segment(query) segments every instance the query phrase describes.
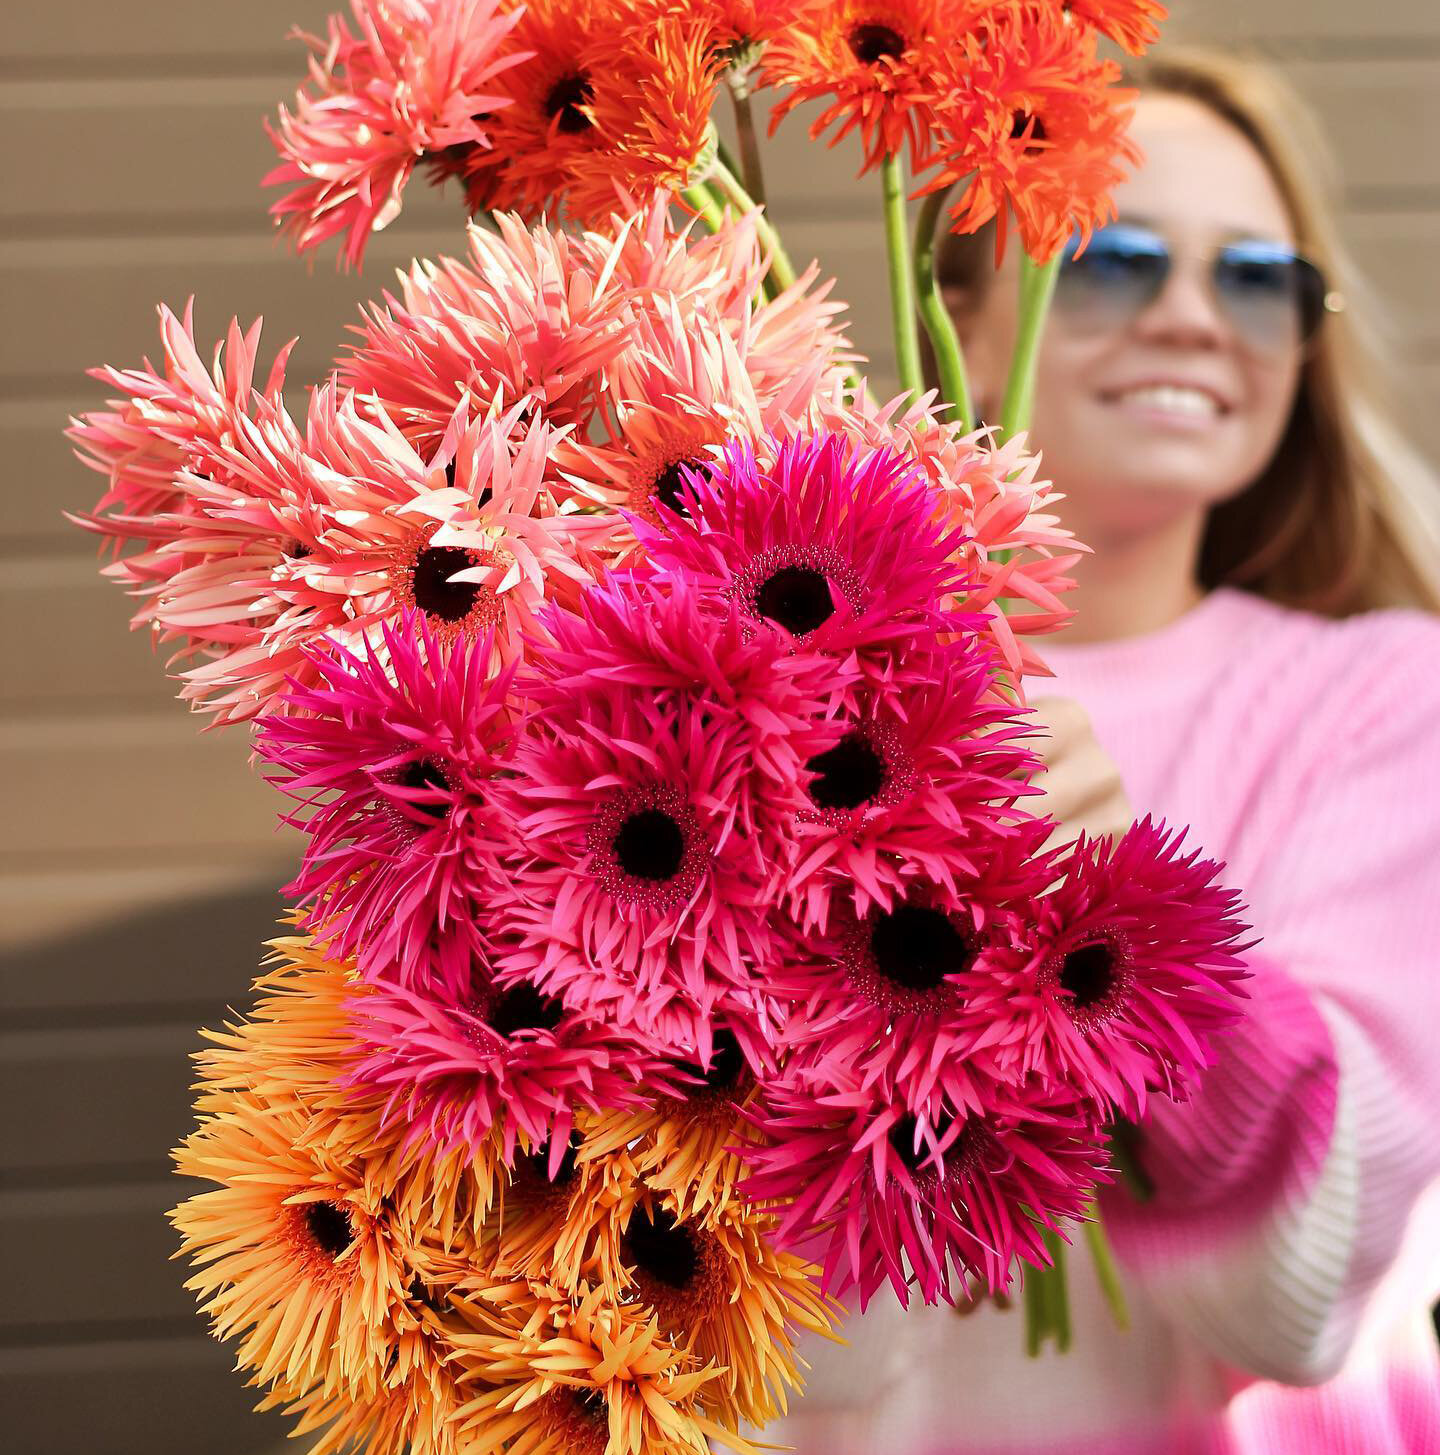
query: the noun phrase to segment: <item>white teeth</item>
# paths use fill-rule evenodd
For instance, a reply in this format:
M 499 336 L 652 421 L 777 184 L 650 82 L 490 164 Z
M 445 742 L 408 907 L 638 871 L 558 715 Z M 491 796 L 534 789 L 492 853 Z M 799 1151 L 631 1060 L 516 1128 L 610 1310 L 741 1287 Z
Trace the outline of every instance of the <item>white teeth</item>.
M 1150 385 L 1124 391 L 1119 395 L 1121 399 L 1166 412 L 1206 418 L 1216 417 L 1220 412 L 1219 403 L 1213 396 L 1202 390 L 1179 385 Z

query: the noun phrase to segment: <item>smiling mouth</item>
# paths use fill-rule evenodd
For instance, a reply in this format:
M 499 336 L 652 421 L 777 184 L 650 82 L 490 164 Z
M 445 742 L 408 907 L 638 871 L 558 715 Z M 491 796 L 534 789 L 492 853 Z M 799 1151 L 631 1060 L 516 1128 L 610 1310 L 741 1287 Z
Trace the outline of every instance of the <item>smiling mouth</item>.
M 1150 384 L 1107 393 L 1101 396 L 1106 403 L 1127 404 L 1180 417 L 1201 420 L 1219 419 L 1231 411 L 1216 396 L 1204 389 L 1176 384 Z

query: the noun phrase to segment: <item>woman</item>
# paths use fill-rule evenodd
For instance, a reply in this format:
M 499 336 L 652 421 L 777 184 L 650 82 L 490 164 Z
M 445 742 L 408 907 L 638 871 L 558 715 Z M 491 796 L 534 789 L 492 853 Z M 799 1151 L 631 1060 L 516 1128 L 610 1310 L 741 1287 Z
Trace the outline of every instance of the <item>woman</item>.
M 1183 824 L 1244 892 L 1261 944 L 1251 957 L 1250 1012 L 1189 1105 L 1158 1112 L 1138 1132 L 1138 1157 L 1155 1190 L 1147 1205 L 1115 1190 L 1103 1202 L 1130 1301 L 1132 1329 L 1114 1328 L 1082 1248 L 1071 1254 L 1074 1349 L 1025 1359 L 1018 1308 L 900 1309 L 883 1298 L 848 1324 L 849 1350 L 814 1349 L 811 1390 L 774 1437 L 808 1455 L 998 1455 L 1055 1450 L 1071 1455 L 1302 1455 L 1440 1451 L 1440 1372 L 1428 1307 L 1440 1291 L 1440 1057 L 1433 1042 L 1440 1025 L 1440 643 L 1433 552 L 1400 487 L 1428 479 L 1382 430 L 1370 372 L 1357 361 L 1353 307 L 1337 313 L 1340 259 L 1285 128 L 1287 99 L 1268 76 L 1220 59 L 1175 57 L 1143 74 L 1134 131 L 1147 160 L 1115 196 L 1122 219 L 1063 269 L 1040 366 L 1034 437 L 1067 497 L 1067 522 L 1095 551 L 1077 572 L 1077 623 L 1047 655 L 1057 675 L 1038 709 L 1054 729 L 1044 786 L 1067 834 L 1121 830 L 1139 810 Z M 982 410 L 994 410 L 1015 325 L 1011 262 L 992 284 L 987 238 L 951 241 L 942 264 Z

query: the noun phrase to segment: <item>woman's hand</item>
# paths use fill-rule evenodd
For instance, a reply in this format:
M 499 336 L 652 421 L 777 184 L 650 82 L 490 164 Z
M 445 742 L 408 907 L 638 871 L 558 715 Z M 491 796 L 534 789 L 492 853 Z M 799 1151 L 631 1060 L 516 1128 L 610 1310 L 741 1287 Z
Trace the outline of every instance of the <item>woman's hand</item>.
M 1061 697 L 1042 697 L 1032 701 L 1033 715 L 1049 734 L 1034 741 L 1034 747 L 1045 761 L 1045 768 L 1032 780 L 1045 796 L 1023 800 L 1023 806 L 1030 812 L 1051 815 L 1059 823 L 1047 846 L 1068 843 L 1082 831 L 1093 837 L 1104 835 L 1118 837 L 1130 827 L 1134 814 L 1117 766 L 1098 741 L 1087 713 L 1075 700 Z

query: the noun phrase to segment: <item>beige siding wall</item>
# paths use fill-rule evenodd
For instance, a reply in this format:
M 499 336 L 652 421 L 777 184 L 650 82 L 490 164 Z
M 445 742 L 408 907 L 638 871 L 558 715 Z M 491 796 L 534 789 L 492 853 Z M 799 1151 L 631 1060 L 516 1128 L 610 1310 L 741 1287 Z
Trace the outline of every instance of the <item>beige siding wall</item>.
M 250 1419 L 241 1385 L 194 1320 L 159 1212 L 172 1198 L 165 1153 L 186 1122 L 186 1058 L 197 1023 L 240 1001 L 296 846 L 273 829 L 274 799 L 248 768 L 241 737 L 207 734 L 173 702 L 160 660 L 124 629 L 125 599 L 96 576 L 92 545 L 59 514 L 93 502 L 98 480 L 72 461 L 60 435 L 66 416 L 101 399 L 83 369 L 155 353 L 154 305 L 196 296 L 200 337 L 214 338 L 231 314 L 266 316 L 272 346 L 300 333 L 291 376 L 299 386 L 322 373 L 355 306 L 411 256 L 455 245 L 460 224 L 449 202 L 417 189 L 403 219 L 371 248 L 364 279 L 337 275 L 328 256 L 308 267 L 273 242 L 257 183 L 270 155 L 258 122 L 299 78 L 300 49 L 283 38 L 293 23 L 317 29 L 328 6 L 305 0 L 223 5 L 182 0 L 48 0 L 8 10 L 0 47 L 0 262 L 5 326 L 0 331 L 0 455 L 5 475 L 0 537 L 0 725 L 8 830 L 0 850 L 0 1103 L 8 1112 L 0 1206 L 0 1391 L 15 1448 L 28 1452 L 245 1452 L 277 1439 L 278 1425 Z M 1389 310 L 1414 383 L 1406 410 L 1432 457 L 1440 456 L 1440 292 L 1432 277 L 1440 235 L 1440 7 L 1431 0 L 1190 0 L 1170 33 L 1265 49 L 1319 108 L 1343 168 L 1346 231 Z M 806 147 L 794 123 L 771 150 L 772 193 L 796 258 L 820 255 L 853 305 L 857 344 L 883 360 L 888 332 L 870 178 L 856 185 L 851 157 Z

